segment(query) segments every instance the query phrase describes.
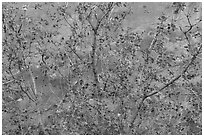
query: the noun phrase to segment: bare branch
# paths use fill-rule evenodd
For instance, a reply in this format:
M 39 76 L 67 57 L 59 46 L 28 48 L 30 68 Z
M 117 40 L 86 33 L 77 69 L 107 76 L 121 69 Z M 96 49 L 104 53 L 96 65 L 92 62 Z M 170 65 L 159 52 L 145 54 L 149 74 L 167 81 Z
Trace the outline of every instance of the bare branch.
M 35 102 L 36 100 L 31 97 L 23 88 L 20 82 L 18 82 L 18 84 L 21 90 L 22 91 L 26 94 L 31 101 Z M 13 79 L 16 80 L 13 74 L 9 68 L 10 75 L 11 74 Z
M 71 25 L 68 21 L 64 15 L 64 18 L 67 23 L 71 28 L 74 32 L 75 34 L 76 32 L 75 27 Z
M 94 27 L 90 20 L 91 20 L 91 18 L 92 10 L 91 10 L 87 17 L 87 20 L 89 24 L 90 25 L 92 30 L 95 31 L 96 31 L 96 27 L 95 29 Z
M 98 30 L 98 28 L 99 28 L 102 21 L 112 10 L 114 6 L 112 2 L 111 4 L 108 11 L 104 14 L 98 22 L 97 25 L 96 30 Z
M 193 56 L 186 67 L 184 69 L 181 74 L 176 77 L 173 79 L 168 83 L 161 88 L 159 90 L 152 93 L 148 95 L 144 96 L 142 100 L 144 101 L 145 99 L 156 94 L 160 92 L 167 87 L 173 83 L 177 80 L 187 71 L 189 67 L 193 62 L 196 58 L 197 56 L 200 52 L 202 48 L 202 45 L 201 45 L 198 50 L 196 54 L 193 55 Z
M 201 45 L 196 54 L 193 55 L 193 56 L 186 67 L 184 69 L 181 74 L 176 77 L 173 79 L 168 83 L 161 88 L 159 90 L 149 94 L 150 95 L 147 95 L 143 96 L 137 108 L 137 110 L 134 116 L 133 115 L 133 119 L 130 124 L 130 128 L 131 130 L 134 126 L 134 123 L 141 108 L 145 99 L 156 94 L 160 92 L 169 86 L 177 80 L 186 72 L 189 67 L 193 62 L 196 58 L 197 56 L 200 52 L 202 48 L 202 45 Z
M 69 45 L 68 46 L 75 55 L 82 61 L 82 59 L 80 57 L 73 48 Z M 75 44 L 74 43 L 74 45 L 75 45 Z

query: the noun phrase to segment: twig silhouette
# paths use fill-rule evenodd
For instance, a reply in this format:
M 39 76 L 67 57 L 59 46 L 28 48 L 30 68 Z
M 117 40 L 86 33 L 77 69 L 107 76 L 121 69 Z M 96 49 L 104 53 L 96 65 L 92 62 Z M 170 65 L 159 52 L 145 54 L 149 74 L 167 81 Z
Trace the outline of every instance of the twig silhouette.
M 152 96 L 163 91 L 163 90 L 172 84 L 177 80 L 188 70 L 189 66 L 193 63 L 197 56 L 200 52 L 202 48 L 202 46 L 201 44 L 198 50 L 193 56 L 190 60 L 189 62 L 180 74 L 174 78 L 169 82 L 162 87 L 158 90 L 147 95 L 144 95 L 141 100 L 137 108 L 136 114 L 135 114 L 131 123 L 130 124 L 130 129 L 132 129 L 134 125 L 136 118 L 142 106 L 145 99 L 147 99 L 147 98 Z

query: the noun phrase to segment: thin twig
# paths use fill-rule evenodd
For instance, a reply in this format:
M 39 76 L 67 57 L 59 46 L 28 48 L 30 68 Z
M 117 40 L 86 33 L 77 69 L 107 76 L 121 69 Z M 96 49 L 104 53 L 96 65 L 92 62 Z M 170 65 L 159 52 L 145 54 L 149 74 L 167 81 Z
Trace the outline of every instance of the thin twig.
M 147 98 L 156 94 L 160 92 L 167 87 L 173 83 L 177 80 L 186 72 L 189 67 L 193 62 L 196 58 L 198 54 L 199 54 L 201 49 L 202 49 L 202 45 L 201 45 L 198 50 L 197 53 L 193 55 L 193 56 L 186 67 L 184 69 L 181 74 L 176 77 L 173 79 L 168 83 L 161 88 L 159 90 L 152 93 L 143 97 L 143 101 Z
M 95 29 L 94 27 L 90 20 L 91 18 L 92 10 L 91 10 L 87 17 L 87 20 L 89 24 L 90 25 L 92 30 L 95 32 L 96 31 L 96 27 Z
M 75 55 L 82 61 L 82 59 L 80 57 L 73 48 L 69 45 L 68 46 Z M 74 45 L 75 47 L 76 42 Z
M 134 123 L 139 112 L 142 106 L 145 99 L 156 94 L 160 92 L 169 86 L 177 80 L 187 71 L 189 67 L 193 62 L 196 58 L 197 56 L 200 52 L 202 48 L 202 45 L 201 45 L 198 50 L 196 54 L 193 55 L 193 56 L 186 67 L 184 69 L 180 75 L 179 75 L 173 79 L 168 83 L 161 88 L 159 90 L 149 94 L 150 95 L 144 95 L 141 100 L 138 106 L 137 111 L 133 118 L 132 122 L 130 124 L 130 129 L 132 129 L 134 125 Z
M 19 83 L 18 81 L 18 84 L 21 90 L 22 91 L 26 94 L 31 101 L 35 102 L 35 100 L 31 97 L 30 96 L 23 88 L 20 81 Z M 16 80 L 10 69 L 9 70 L 10 74 L 11 74 L 13 79 Z
M 97 31 L 100 26 L 103 19 L 110 13 L 113 8 L 113 3 L 111 3 L 110 7 L 109 5 L 109 10 L 104 14 L 98 22 L 97 25 L 96 29 Z

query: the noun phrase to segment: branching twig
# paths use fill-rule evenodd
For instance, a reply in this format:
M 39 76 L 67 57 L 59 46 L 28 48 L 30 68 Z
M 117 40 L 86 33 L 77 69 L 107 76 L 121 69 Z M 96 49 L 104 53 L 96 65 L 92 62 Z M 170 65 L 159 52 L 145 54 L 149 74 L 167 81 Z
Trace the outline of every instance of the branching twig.
M 95 31 L 96 31 L 96 27 L 95 29 L 94 27 L 90 20 L 91 18 L 92 10 L 91 10 L 87 17 L 87 20 L 89 24 L 90 25 L 92 30 Z
M 97 46 L 97 37 L 96 39 L 97 35 L 97 32 L 99 28 L 101 22 L 104 18 L 111 10 L 112 8 L 110 7 L 114 4 L 112 2 L 111 6 L 110 6 L 108 11 L 104 14 L 100 20 L 97 20 L 96 26 L 94 29 L 94 27 L 90 20 L 90 17 L 92 13 L 92 10 L 87 17 L 87 20 L 91 26 L 93 33 L 93 38 L 92 51 L 91 55 L 92 61 L 92 68 L 94 76 L 94 80 L 97 88 L 97 95 L 100 96 L 100 87 L 98 79 L 98 75 L 96 70 L 95 61 L 96 54 L 95 54 Z
M 77 33 L 75 27 L 69 23 L 65 16 L 64 17 L 64 18 L 68 25 L 71 27 L 72 31 L 74 31 L 75 35 Z
M 72 49 L 72 48 L 69 44 L 69 47 L 74 54 L 82 61 L 82 60 L 78 54 L 76 53 L 74 49 Z M 75 45 L 75 44 L 74 43 L 74 45 Z
M 187 31 L 183 31 L 182 27 L 180 25 L 179 28 L 180 30 L 184 35 L 187 41 L 189 46 L 189 50 L 191 50 L 191 45 L 188 35 L 187 37 L 188 32 L 190 32 L 193 28 L 193 27 L 197 25 L 197 23 L 201 22 L 201 20 L 200 20 L 194 24 L 192 24 L 190 20 L 189 15 L 185 15 L 187 19 L 189 26 L 188 25 L 189 29 Z
M 102 21 L 111 11 L 113 8 L 113 3 L 111 3 L 110 7 L 109 5 L 109 10 L 101 17 L 97 24 L 96 30 L 98 30 L 98 28 L 99 28 Z
M 18 84 L 21 90 L 22 91 L 26 94 L 31 101 L 35 102 L 35 101 L 23 88 L 20 82 L 19 84 Z M 16 80 L 13 74 L 9 68 L 10 75 L 11 74 L 13 79 Z
M 202 45 L 201 45 L 198 50 L 196 54 L 193 55 L 193 56 L 186 67 L 184 69 L 181 74 L 176 77 L 173 79 L 168 83 L 161 88 L 159 90 L 152 93 L 148 95 L 144 96 L 142 100 L 144 101 L 145 99 L 156 94 L 160 92 L 167 87 L 173 83 L 177 80 L 186 72 L 189 67 L 193 62 L 196 58 L 197 56 L 200 52 L 202 48 Z
M 197 56 L 200 52 L 202 48 L 202 45 L 201 45 L 198 50 L 196 54 L 193 55 L 193 56 L 186 67 L 184 68 L 180 75 L 179 75 L 173 79 L 165 85 L 159 89 L 159 90 L 149 94 L 150 95 L 144 95 L 141 100 L 138 106 L 136 113 L 133 118 L 133 119 L 130 124 L 130 129 L 132 129 L 134 125 L 134 123 L 139 112 L 142 106 L 145 99 L 158 93 L 162 92 L 162 90 L 163 90 L 169 86 L 177 80 L 187 71 L 189 67 L 193 62 L 196 58 Z

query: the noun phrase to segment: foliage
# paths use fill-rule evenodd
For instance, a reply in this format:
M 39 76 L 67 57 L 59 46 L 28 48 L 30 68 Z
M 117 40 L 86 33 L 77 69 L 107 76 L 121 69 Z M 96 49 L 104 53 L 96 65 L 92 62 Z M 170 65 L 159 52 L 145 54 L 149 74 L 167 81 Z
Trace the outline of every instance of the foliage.
M 133 28 L 125 28 L 123 24 L 127 17 L 132 15 L 132 7 L 131 3 L 123 3 L 119 2 L 113 3 L 90 3 L 87 2 L 83 3 L 2 3 L 2 50 L 3 48 L 2 56 L 3 64 L 2 72 L 3 76 L 2 80 L 3 84 L 2 95 L 2 128 L 3 134 L 25 134 L 29 135 L 38 134 L 48 134 L 57 135 L 61 134 L 106 135 L 112 134 L 116 135 L 125 134 L 177 134 L 181 135 L 186 134 L 202 134 L 202 122 L 201 118 L 202 112 L 202 74 L 201 69 L 202 55 L 201 51 L 202 47 L 202 26 L 201 3 L 186 3 L 174 2 L 169 7 L 173 14 L 162 14 L 158 19 L 155 25 L 149 26 L 141 31 Z

